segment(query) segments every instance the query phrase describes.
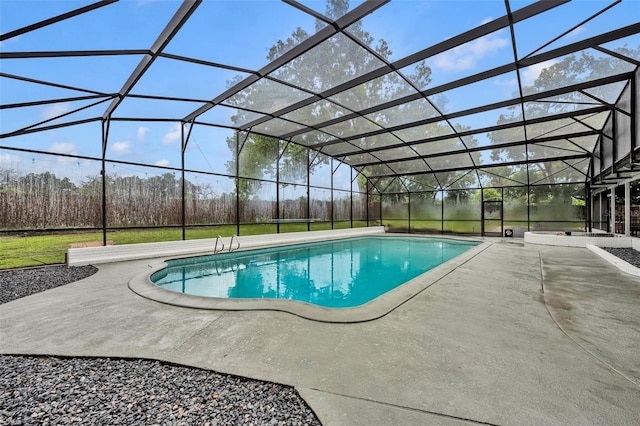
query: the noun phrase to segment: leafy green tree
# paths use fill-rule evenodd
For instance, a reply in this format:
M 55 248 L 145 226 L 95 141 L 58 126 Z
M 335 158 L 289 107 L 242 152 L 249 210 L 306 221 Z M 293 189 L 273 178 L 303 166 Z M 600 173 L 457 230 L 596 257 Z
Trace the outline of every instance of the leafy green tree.
M 376 56 L 363 49 L 343 34 L 337 34 L 330 39 L 295 59 L 274 73 L 273 77 L 312 91 L 321 92 L 379 67 L 383 64 Z M 288 169 L 294 173 L 306 174 L 307 161 L 306 148 L 302 146 L 290 147 L 283 153 L 278 151 L 276 139 L 251 133 L 242 145 L 239 168 L 241 175 L 258 179 L 275 176 L 276 162 L 280 153 L 282 162 L 288 165 Z M 393 72 L 372 81 L 336 95 L 334 101 L 352 110 L 358 110 L 409 94 L 412 87 Z M 307 98 L 308 94 L 274 82 L 263 79 L 230 99 L 229 103 L 240 108 L 275 111 L 278 104 L 286 105 Z M 317 102 L 292 113 L 289 118 L 302 124 L 321 123 L 337 117 L 344 113 L 343 109 L 327 102 Z M 347 30 L 386 60 L 392 53 L 385 40 L 377 40 L 363 28 L 362 22 L 356 22 Z M 272 61 L 311 36 L 304 29 L 298 28 L 285 40 L 280 40 L 270 48 L 267 59 Z M 348 137 L 357 132 L 365 119 L 347 121 L 323 130 L 337 138 Z M 328 0 L 326 6 L 326 17 L 337 20 L 349 10 L 349 0 Z M 422 62 L 415 67 L 417 73 L 407 77 L 423 88 L 429 84 L 431 70 Z M 260 190 L 260 183 L 240 181 L 240 197 L 249 198 L 252 191 Z M 381 112 L 368 119 L 383 124 L 394 118 L 391 114 L 402 114 L 402 107 L 392 111 Z M 251 114 L 241 109 L 232 119 L 237 124 L 249 122 Z M 366 139 L 367 147 L 383 146 L 386 141 L 384 135 Z M 236 153 L 236 139 L 228 138 L 227 143 L 232 152 Z M 227 169 L 232 174 L 236 174 L 235 159 L 227 163 Z M 298 142 L 313 144 L 306 134 Z M 326 23 L 317 20 L 315 30 L 320 30 Z M 425 112 L 432 113 L 433 108 L 425 102 Z M 363 175 L 372 172 L 374 168 L 364 168 Z M 259 104 L 265 99 L 269 101 L 268 105 Z M 323 162 L 317 162 L 310 167 L 317 167 Z M 326 140 L 334 139 L 327 135 Z M 238 78 L 229 84 L 235 84 Z M 349 159 L 355 162 L 358 158 Z
M 419 167 L 433 172 L 423 174 L 406 176 L 402 181 L 403 185 L 398 181 L 386 191 L 390 192 L 391 188 L 401 191 L 420 192 L 444 189 L 451 189 L 457 191 L 456 199 L 465 199 L 473 193 L 472 188 L 478 188 L 476 171 L 466 170 L 454 170 L 461 167 L 480 164 L 481 160 L 479 151 L 461 154 L 441 155 L 428 157 L 424 160 L 411 160 L 407 162 L 390 163 L 389 165 L 400 173 L 405 172 L 412 173 Z M 477 140 L 472 137 L 465 137 L 464 143 L 453 134 L 451 138 L 443 140 L 433 141 L 416 148 L 419 153 L 424 155 L 441 154 L 454 150 L 461 150 L 477 146 Z M 410 129 L 414 134 L 409 138 L 429 138 L 453 133 L 452 127 L 444 123 L 433 123 L 424 128 L 422 126 Z M 453 129 L 457 132 L 467 131 L 471 128 L 456 124 Z
M 568 170 L 570 178 L 580 177 L 578 173 L 572 173 L 568 164 L 556 161 L 544 161 L 563 152 L 563 147 L 578 150 L 576 146 L 549 143 L 529 144 L 526 151 L 522 146 L 504 147 L 498 146 L 506 142 L 521 140 L 523 136 L 519 127 L 511 130 L 502 130 L 491 132 L 487 135 L 496 147 L 492 150 L 491 157 L 494 162 L 505 161 L 530 161 L 527 174 L 527 167 L 500 167 L 493 169 L 497 175 L 509 177 L 522 182 L 536 182 L 547 183 L 552 195 L 555 183 L 563 183 L 562 177 L 567 175 L 561 171 Z M 542 92 L 586 81 L 631 71 L 636 67 L 632 63 L 607 55 L 596 56 L 588 51 L 569 55 L 554 63 L 542 71 L 532 85 L 523 87 L 523 95 Z M 604 86 L 590 89 L 586 91 L 573 91 L 550 99 L 537 102 L 528 102 L 525 107 L 524 118 L 530 120 L 534 118 L 545 117 L 574 110 L 603 103 L 615 102 L 609 93 L 610 87 Z M 528 127 L 527 135 L 529 139 L 539 136 L 553 135 L 558 129 L 571 130 L 571 125 L 582 131 L 586 128 L 569 119 L 558 121 L 551 121 Z M 501 115 L 498 120 L 497 125 L 523 121 L 523 111 L 518 104 L 510 108 L 510 113 Z M 639 58 L 640 48 L 636 49 L 625 46 L 615 51 L 631 58 Z M 583 117 L 587 123 L 595 117 Z
M 502 193 L 498 189 L 494 188 L 486 188 L 482 191 L 479 191 L 472 196 L 472 199 L 475 201 L 482 202 L 484 197 L 484 201 L 489 201 L 502 200 Z
M 513 161 L 529 161 L 527 165 L 501 166 L 490 168 L 494 176 L 489 185 L 499 186 L 516 184 L 531 185 L 527 188 L 511 188 L 509 198 L 514 205 L 531 206 L 531 220 L 559 220 L 578 219 L 582 213 L 572 205 L 574 196 L 582 189 L 580 183 L 586 178 L 574 166 L 575 160 L 548 160 L 555 157 L 582 152 L 579 146 L 586 150 L 594 149 L 593 141 L 561 137 L 563 133 L 601 127 L 605 113 L 580 116 L 576 119 L 553 120 L 527 126 L 527 139 L 534 142 L 536 137 L 559 136 L 557 141 L 530 143 L 526 146 L 500 147 L 503 143 L 525 139 L 521 127 L 491 132 L 488 137 L 495 146 L 491 153 L 492 162 Z M 584 51 L 566 56 L 542 70 L 532 85 L 523 87 L 523 95 L 548 91 L 582 82 L 632 71 L 636 65 L 609 55 Z M 500 116 L 497 124 L 502 124 L 523 121 L 523 115 L 527 120 L 542 118 L 604 104 L 615 104 L 621 83 L 617 83 L 568 93 L 525 104 L 524 112 L 519 105 L 511 108 L 509 113 Z M 634 49 L 626 46 L 616 49 L 617 53 L 632 58 L 640 58 L 640 46 Z

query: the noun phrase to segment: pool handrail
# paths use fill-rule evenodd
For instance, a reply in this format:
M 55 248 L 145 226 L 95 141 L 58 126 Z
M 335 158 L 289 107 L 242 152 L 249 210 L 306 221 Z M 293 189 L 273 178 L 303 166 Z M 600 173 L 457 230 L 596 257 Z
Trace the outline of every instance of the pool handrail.
M 214 246 L 214 254 L 217 253 L 218 253 L 217 246 L 218 248 L 218 241 L 220 241 L 222 248 L 218 251 L 222 252 L 224 249 L 224 243 L 223 239 L 221 235 L 218 235 Z
M 237 251 L 240 247 L 240 244 L 238 236 L 235 234 L 233 234 L 230 241 L 229 252 L 231 252 L 233 248 L 233 242 L 234 238 L 235 238 L 237 245 L 236 249 Z

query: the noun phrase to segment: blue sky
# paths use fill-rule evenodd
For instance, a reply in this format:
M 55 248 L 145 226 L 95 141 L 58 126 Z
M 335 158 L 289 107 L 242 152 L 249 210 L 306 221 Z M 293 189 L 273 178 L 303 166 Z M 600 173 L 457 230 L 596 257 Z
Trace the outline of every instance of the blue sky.
M 256 71 L 267 64 L 267 51 L 276 41 L 287 37 L 299 26 L 313 34 L 315 21 L 312 17 L 282 2 L 271 0 L 250 1 L 246 0 L 221 1 L 205 0 L 164 52 Z M 83 15 L 1 42 L 0 49 L 4 52 L 66 50 L 148 49 L 181 4 L 176 0 L 122 0 Z M 504 15 L 505 9 L 503 0 L 443 1 L 394 0 L 363 19 L 363 26 L 376 40 L 385 39 L 389 45 L 394 61 Z M 108 93 L 117 92 L 141 59 L 138 55 L 70 58 L 3 59 L 0 63 L 1 72 L 64 85 Z M 180 167 L 180 125 L 176 123 L 141 122 L 113 122 L 109 137 L 107 158 L 161 166 Z M 159 58 L 139 81 L 132 93 L 190 98 L 196 100 L 212 99 L 226 88 L 229 81 L 242 72 Z M 432 70 L 431 87 L 511 62 L 513 58 L 510 33 L 505 28 L 427 60 Z M 1 150 L 2 145 L 83 156 L 100 157 L 100 127 L 97 122 L 14 138 L 0 139 L 0 165 L 20 165 L 22 169 L 35 167 L 35 161 L 27 162 L 13 151 Z M 527 55 L 612 2 L 603 0 L 584 0 L 563 5 L 514 27 L 519 57 Z M 4 33 L 92 3 L 74 0 L 54 1 L 1 0 L 0 5 L 0 29 Z M 186 156 L 191 168 L 220 173 L 226 173 L 225 163 L 231 159 L 225 140 L 234 133 L 223 128 L 201 127 L 195 129 Z M 469 88 L 462 88 L 446 93 L 449 112 L 473 107 L 485 102 L 511 99 L 517 91 L 516 74 L 511 72 Z M 625 0 L 610 11 L 580 27 L 543 50 L 548 50 L 636 22 L 640 19 L 640 0 Z M 96 102 L 92 101 L 64 102 L 0 111 L 0 133 L 16 130 Z M 5 104 L 87 95 L 78 91 L 0 78 L 0 101 Z M 182 117 L 202 106 L 201 102 L 161 102 L 129 98 L 114 112 L 114 117 Z M 109 100 L 60 120 L 65 121 L 100 116 L 109 105 Z M 231 108 L 216 107 L 207 114 L 208 119 L 218 124 L 230 124 Z M 521 70 L 521 78 L 525 84 L 530 84 L 552 61 Z M 323 13 L 325 1 L 301 1 L 302 3 Z M 511 1 L 512 11 L 528 5 L 532 0 Z M 474 122 L 470 116 L 464 124 L 480 127 L 494 123 Z M 65 160 L 59 160 L 59 173 L 70 173 Z M 45 167 L 51 167 L 51 160 L 38 157 Z M 95 163 L 86 161 L 87 170 L 95 171 Z M 328 171 L 319 171 L 327 181 Z M 412 65 L 403 71 L 411 74 Z M 162 173 L 148 168 L 147 173 Z M 638 36 L 629 42 L 638 44 Z M 85 163 L 75 161 L 76 168 Z M 361 2 L 352 1 L 351 8 Z

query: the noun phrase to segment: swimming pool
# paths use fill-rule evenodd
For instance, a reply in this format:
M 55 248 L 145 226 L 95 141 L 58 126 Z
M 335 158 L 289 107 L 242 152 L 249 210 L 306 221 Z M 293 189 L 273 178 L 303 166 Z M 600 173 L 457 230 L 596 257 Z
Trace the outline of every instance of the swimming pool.
M 480 244 L 474 241 L 432 238 L 372 236 L 295 245 L 167 261 L 168 267 L 151 274 L 151 281 L 165 290 L 202 297 L 240 299 L 279 299 L 299 301 L 327 308 L 351 308 L 363 305 L 398 287 L 424 273 Z

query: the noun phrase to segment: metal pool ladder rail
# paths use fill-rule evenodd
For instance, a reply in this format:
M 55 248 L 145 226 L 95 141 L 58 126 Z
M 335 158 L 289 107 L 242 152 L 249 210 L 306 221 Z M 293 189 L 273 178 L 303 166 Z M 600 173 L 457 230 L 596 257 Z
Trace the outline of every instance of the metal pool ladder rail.
M 238 236 L 234 234 L 231 238 L 230 243 L 229 252 L 231 252 L 233 248 L 233 243 L 234 237 L 236 242 L 237 243 L 237 247 L 234 249 L 237 250 L 240 248 L 240 244 Z
M 224 250 L 224 244 L 223 239 L 221 235 L 217 235 L 219 236 L 216 239 L 216 241 L 214 247 L 214 254 L 220 251 L 220 252 Z M 217 250 L 218 246 L 218 241 L 220 241 L 221 245 L 221 249 L 219 250 Z

